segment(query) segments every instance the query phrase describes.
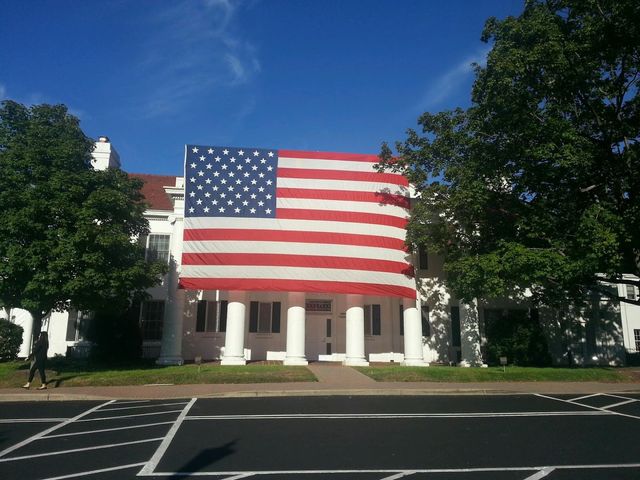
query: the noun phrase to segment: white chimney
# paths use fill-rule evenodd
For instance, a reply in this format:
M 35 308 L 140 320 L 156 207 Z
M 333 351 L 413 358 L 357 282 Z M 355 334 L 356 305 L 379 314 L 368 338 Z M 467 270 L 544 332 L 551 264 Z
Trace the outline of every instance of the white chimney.
M 94 169 L 99 170 L 105 170 L 108 168 L 120 168 L 120 156 L 110 142 L 109 137 L 105 136 L 100 136 L 96 142 L 94 150 L 92 154 L 92 159 L 91 163 Z

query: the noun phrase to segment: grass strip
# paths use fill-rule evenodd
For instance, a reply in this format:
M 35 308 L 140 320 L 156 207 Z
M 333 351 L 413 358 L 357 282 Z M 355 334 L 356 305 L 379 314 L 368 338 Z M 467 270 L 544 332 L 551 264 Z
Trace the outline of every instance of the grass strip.
M 259 364 L 242 366 L 222 366 L 215 364 L 172 366 L 160 366 L 144 363 L 140 364 L 115 366 L 101 365 L 93 365 L 83 362 L 53 362 L 47 368 L 47 380 L 50 387 L 143 385 L 149 384 L 231 384 L 309 382 L 318 381 L 306 367 Z M 0 388 L 13 388 L 21 386 L 26 382 L 28 374 L 28 364 L 21 362 L 0 362 Z M 40 385 L 37 373 L 33 385 Z
M 478 368 L 470 368 L 435 366 L 431 367 L 407 367 L 395 365 L 397 366 L 380 366 L 358 367 L 357 370 L 375 380 L 381 382 L 549 382 L 627 382 L 637 380 L 632 371 L 622 368 L 593 367 L 585 368 L 542 368 L 510 366 L 503 371 L 502 367 Z

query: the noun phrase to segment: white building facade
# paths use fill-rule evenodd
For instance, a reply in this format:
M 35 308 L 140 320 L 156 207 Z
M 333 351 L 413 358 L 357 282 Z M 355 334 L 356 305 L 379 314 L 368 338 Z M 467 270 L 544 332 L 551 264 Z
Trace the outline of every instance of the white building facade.
M 149 206 L 145 214 L 151 230 L 146 240 L 147 256 L 168 262 L 169 270 L 161 285 L 149 290 L 151 298 L 140 306 L 140 322 L 143 339 L 143 354 L 161 364 L 179 364 L 197 359 L 220 360 L 223 365 L 241 365 L 253 360 L 276 360 L 288 365 L 304 365 L 311 361 L 330 361 L 353 365 L 366 365 L 370 362 L 392 362 L 406 365 L 453 364 L 467 366 L 482 366 L 486 361 L 486 324 L 495 318 L 513 315 L 526 315 L 540 322 L 547 333 L 549 350 L 555 364 L 564 364 L 569 349 L 576 364 L 623 365 L 627 352 L 640 352 L 640 307 L 623 303 L 619 306 L 595 299 L 590 311 L 581 313 L 531 309 L 527 303 L 503 300 L 463 303 L 452 297 L 443 284 L 442 258 L 421 253 L 414 257 L 420 295 L 416 299 L 348 294 L 256 291 L 187 290 L 178 288 L 183 242 L 184 207 L 184 181 L 183 177 L 131 174 L 144 182 L 143 192 Z M 91 345 L 86 340 L 86 325 L 91 317 L 80 312 L 54 312 L 44 319 L 43 328 L 49 331 L 50 355 L 86 354 Z M 103 137 L 96 144 L 94 168 L 120 168 L 119 156 L 107 138 Z M 27 311 L 15 309 L 0 313 L 24 328 L 24 340 L 19 356 L 28 356 L 33 321 Z M 637 287 L 620 286 L 620 296 L 638 299 Z

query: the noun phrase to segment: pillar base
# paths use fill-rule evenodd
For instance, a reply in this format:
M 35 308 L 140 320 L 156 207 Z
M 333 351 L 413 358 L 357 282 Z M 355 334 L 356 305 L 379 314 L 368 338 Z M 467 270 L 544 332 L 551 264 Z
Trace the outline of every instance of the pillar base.
M 468 368 L 473 367 L 488 368 L 488 365 L 483 363 L 478 363 L 474 364 L 468 361 L 464 360 L 458 364 L 459 367 Z
M 155 363 L 158 365 L 167 366 L 179 366 L 184 364 L 184 360 L 182 357 L 178 356 L 164 356 L 158 358 Z
M 401 364 L 402 366 L 417 367 L 429 367 L 430 365 L 429 363 L 423 360 L 419 359 L 407 359 L 409 360 L 404 360 Z
M 369 362 L 364 359 L 346 359 L 342 362 L 344 366 L 369 366 Z
M 288 366 L 304 366 L 308 365 L 308 362 L 306 358 L 302 357 L 294 357 L 290 358 L 286 358 L 283 362 L 283 365 Z
M 230 358 L 223 358 L 220 363 L 222 366 L 245 365 L 246 365 L 246 361 L 244 358 L 232 357 Z

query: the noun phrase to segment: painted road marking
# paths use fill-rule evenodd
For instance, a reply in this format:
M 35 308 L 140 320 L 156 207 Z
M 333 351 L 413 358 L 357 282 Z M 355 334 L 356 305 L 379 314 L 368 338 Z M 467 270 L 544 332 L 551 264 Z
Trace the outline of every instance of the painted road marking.
M 148 424 L 139 425 L 135 425 L 120 427 L 111 428 L 85 431 L 69 433 L 53 435 L 42 437 L 37 440 L 56 438 L 62 437 L 82 435 L 115 431 L 142 428 L 168 424 L 172 424 L 174 421 L 167 421 L 165 422 L 159 422 Z
M 264 420 L 297 419 L 303 420 L 310 419 L 417 419 L 426 418 L 430 419 L 437 418 L 496 418 L 529 417 L 570 416 L 588 416 L 609 415 L 613 413 L 605 410 L 598 411 L 552 411 L 530 412 L 484 412 L 462 413 L 449 414 L 445 413 L 420 413 L 404 414 L 400 413 L 380 414 L 267 414 L 245 415 L 206 415 L 189 416 L 184 419 L 192 421 L 209 420 Z
M 524 480 L 542 478 L 555 470 L 613 469 L 640 468 L 640 463 L 632 463 L 630 464 L 604 464 L 582 465 L 565 465 L 518 467 L 493 467 L 471 468 L 449 468 L 427 469 L 410 469 L 404 470 L 400 469 L 360 470 L 275 470 L 255 471 L 224 471 L 170 472 L 139 473 L 138 476 L 232 476 L 244 476 L 239 478 L 244 478 L 248 476 L 273 475 L 316 475 L 323 474 L 327 475 L 336 474 L 346 475 L 351 474 L 401 474 L 405 476 L 416 474 L 451 473 L 453 474 L 464 473 L 501 472 L 520 471 L 527 472 L 534 471 L 536 476 L 546 471 L 544 476 L 530 477 Z
M 130 409 L 149 408 L 153 408 L 162 406 L 183 405 L 187 404 L 186 400 L 185 402 L 167 403 L 156 404 L 146 405 L 137 405 L 122 407 L 110 408 L 106 409 L 102 409 L 101 412 L 108 411 L 113 411 Z
M 536 396 L 566 403 L 573 405 L 576 405 L 595 410 L 604 412 L 608 412 L 610 414 L 635 419 L 640 419 L 640 416 L 632 415 L 614 411 L 613 410 L 609 410 L 605 407 L 596 407 L 591 405 L 580 403 L 575 400 L 579 399 L 583 399 L 588 397 L 592 397 L 596 395 L 606 395 L 604 394 L 596 394 L 590 395 L 586 397 L 578 397 L 577 399 L 569 400 L 558 398 L 552 396 L 548 396 L 543 394 L 533 394 Z
M 543 478 L 547 476 L 555 470 L 555 468 L 551 467 L 545 467 L 545 468 L 526 478 L 523 480 L 538 480 Z
M 89 475 L 102 473 L 138 467 L 145 464 L 144 463 L 138 463 L 100 469 L 82 472 L 64 475 L 62 476 L 50 477 L 43 480 L 61 480 L 71 478 L 79 477 L 83 477 Z
M 143 416 L 158 415 L 173 413 L 181 412 L 183 410 L 167 410 L 167 411 L 144 413 L 140 414 L 124 415 L 104 417 L 91 418 L 80 420 L 76 423 L 85 422 L 100 421 L 127 418 L 139 417 Z
M 48 434 L 80 419 L 85 416 L 90 414 L 104 406 L 108 405 L 114 402 L 116 400 L 111 400 L 90 409 L 76 416 L 66 420 L 18 443 L 0 452 L 0 461 L 2 461 L 2 457 L 13 451 L 18 449 Z
M 0 424 L 25 423 L 56 423 L 65 421 L 69 419 L 68 417 L 66 418 L 28 418 L 0 419 Z
M 146 439 L 134 441 L 111 444 L 88 447 L 43 453 L 37 454 L 14 457 L 2 458 L 1 457 L 0 462 L 7 462 L 42 457 L 65 454 L 102 449 L 107 448 L 111 448 L 129 445 L 159 441 L 163 440 L 164 437 L 157 437 L 159 438 Z
M 151 475 L 157 466 L 173 439 L 194 403 L 196 402 L 197 398 L 192 398 L 182 411 L 172 426 L 169 430 L 156 451 L 148 462 L 143 467 L 137 475 Z

